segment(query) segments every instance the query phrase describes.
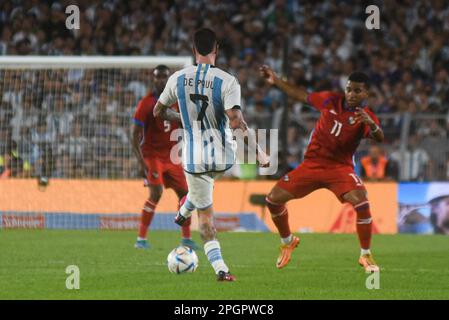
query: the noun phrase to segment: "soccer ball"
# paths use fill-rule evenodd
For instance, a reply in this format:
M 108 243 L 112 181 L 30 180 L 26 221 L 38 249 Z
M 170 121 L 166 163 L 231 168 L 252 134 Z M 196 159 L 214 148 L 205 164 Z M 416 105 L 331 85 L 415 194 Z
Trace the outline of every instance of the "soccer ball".
M 186 246 L 178 246 L 170 252 L 167 258 L 168 268 L 171 273 L 178 273 L 176 274 L 185 273 L 193 273 L 197 269 L 198 265 L 198 258 L 194 250 Z

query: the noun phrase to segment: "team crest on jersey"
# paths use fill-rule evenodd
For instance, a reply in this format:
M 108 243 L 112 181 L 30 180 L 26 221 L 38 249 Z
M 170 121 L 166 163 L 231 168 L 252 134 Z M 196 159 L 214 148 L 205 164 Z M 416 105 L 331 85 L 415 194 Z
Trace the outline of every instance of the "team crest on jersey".
M 348 120 L 348 121 L 350 125 L 354 125 L 355 124 L 355 120 L 354 117 L 350 116 Z
M 289 181 L 289 179 L 288 175 L 285 175 L 283 178 L 284 181 L 287 182 Z
M 152 172 L 152 176 L 157 179 L 159 177 L 158 172 Z

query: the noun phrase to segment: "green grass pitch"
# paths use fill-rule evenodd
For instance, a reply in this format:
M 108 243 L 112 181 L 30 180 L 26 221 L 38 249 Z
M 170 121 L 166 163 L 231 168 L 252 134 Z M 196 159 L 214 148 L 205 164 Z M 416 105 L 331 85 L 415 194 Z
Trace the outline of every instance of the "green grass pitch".
M 224 259 L 238 279 L 235 283 L 216 283 L 213 271 L 202 251 L 198 252 L 200 263 L 196 273 L 178 275 L 169 273 L 166 264 L 166 258 L 170 250 L 178 244 L 179 232 L 151 231 L 149 237 L 152 246 L 150 250 L 134 250 L 135 232 L 115 231 L 22 230 L 0 230 L 0 299 L 449 299 L 449 236 L 377 235 L 373 238 L 374 255 L 381 267 L 379 290 L 369 290 L 364 286 L 367 276 L 357 262 L 359 252 L 356 235 L 314 234 L 301 234 L 302 241 L 295 253 L 291 262 L 284 270 L 276 270 L 275 265 L 279 242 L 277 235 L 268 233 L 219 233 Z M 66 276 L 65 270 L 68 265 L 77 265 L 80 269 L 80 290 L 68 290 L 65 286 Z M 200 242 L 198 233 L 194 233 L 194 240 Z

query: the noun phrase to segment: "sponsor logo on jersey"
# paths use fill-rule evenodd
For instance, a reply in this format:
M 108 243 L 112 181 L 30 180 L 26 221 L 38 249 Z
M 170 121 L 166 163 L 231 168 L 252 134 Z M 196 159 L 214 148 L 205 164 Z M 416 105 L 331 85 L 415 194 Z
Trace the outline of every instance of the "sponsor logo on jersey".
M 285 182 L 288 182 L 289 180 L 288 174 L 287 176 L 286 174 L 283 178 Z

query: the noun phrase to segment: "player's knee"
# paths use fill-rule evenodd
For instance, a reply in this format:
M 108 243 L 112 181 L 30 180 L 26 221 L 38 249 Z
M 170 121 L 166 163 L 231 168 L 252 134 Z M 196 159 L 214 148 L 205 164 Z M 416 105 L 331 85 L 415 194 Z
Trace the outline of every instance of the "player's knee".
M 285 208 L 285 204 L 283 203 L 278 203 L 273 200 L 273 198 L 270 198 L 268 195 L 265 200 L 267 208 L 268 208 L 272 216 L 277 214 L 279 212 L 284 208 Z
M 272 204 L 279 205 L 285 205 L 285 204 L 290 198 L 283 190 L 275 187 L 269 193 L 266 198 L 266 203 L 269 208 Z
M 357 215 L 357 223 L 360 224 L 371 223 L 371 218 L 370 205 L 368 200 L 366 196 L 366 192 L 362 190 L 354 190 L 346 197 L 347 201 L 351 203 Z
M 275 189 L 272 189 L 268 194 L 266 197 L 266 202 L 267 206 L 268 206 L 273 203 L 278 203 L 278 198 L 277 193 Z
M 354 206 L 368 201 L 366 193 L 364 190 L 354 190 L 345 194 L 343 197 L 345 201 L 350 203 Z

